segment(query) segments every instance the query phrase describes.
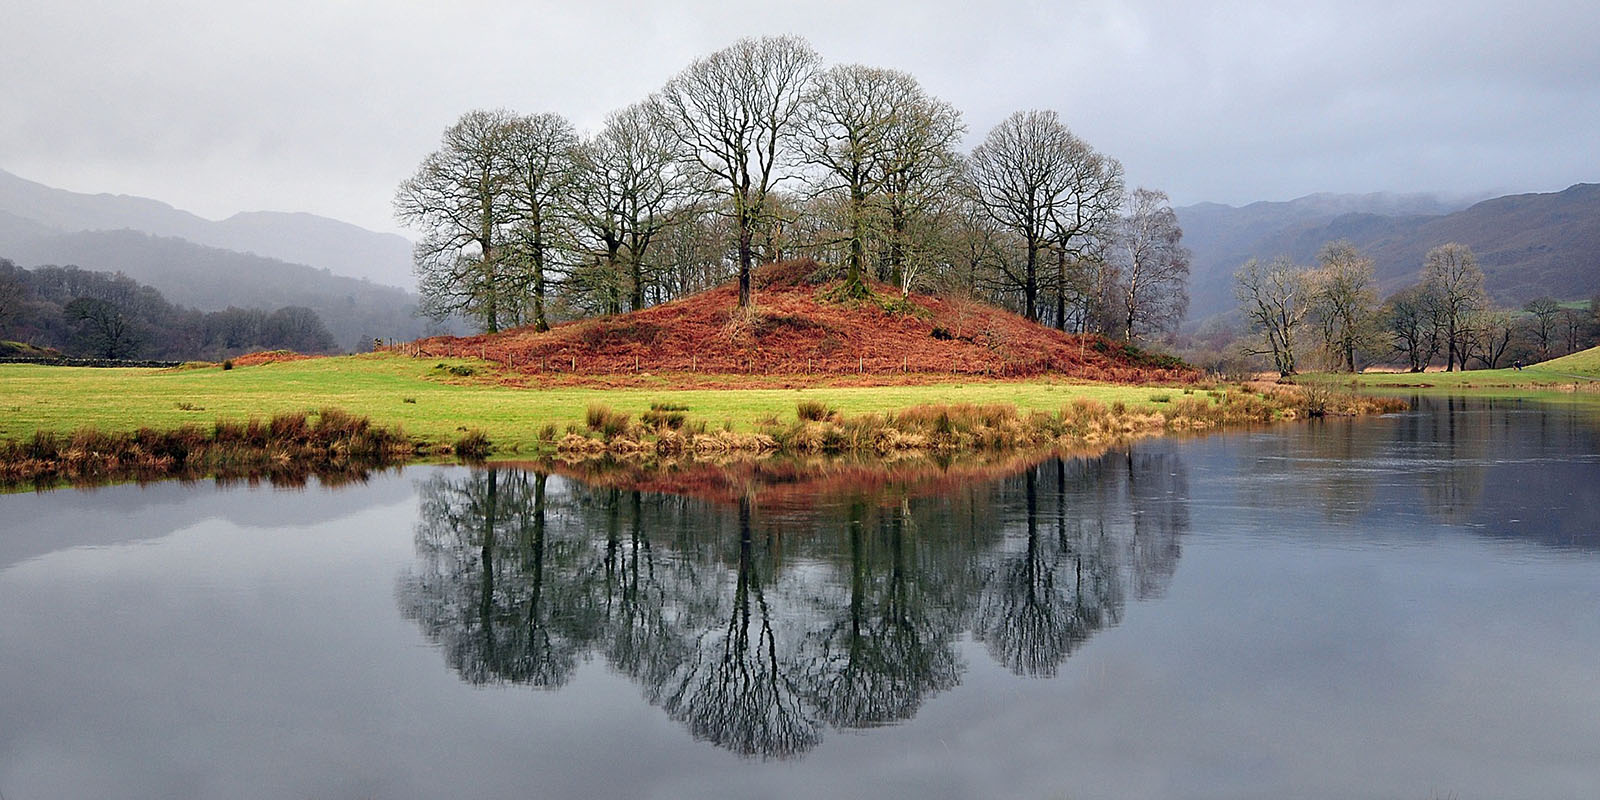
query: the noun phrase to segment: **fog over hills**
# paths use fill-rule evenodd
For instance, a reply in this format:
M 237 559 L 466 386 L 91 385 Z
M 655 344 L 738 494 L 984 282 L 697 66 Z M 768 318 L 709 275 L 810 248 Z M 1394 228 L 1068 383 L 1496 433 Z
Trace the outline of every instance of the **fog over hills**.
M 0 255 L 24 266 L 71 265 L 100 272 L 118 272 L 157 289 L 168 301 L 204 311 L 217 311 L 231 306 L 269 310 L 285 306 L 305 306 L 316 311 L 341 350 L 367 350 L 373 338 L 415 339 L 438 329 L 416 315 L 417 296 L 402 289 L 333 274 L 326 270 L 197 244 L 175 237 L 161 237 L 125 229 L 57 234 L 0 246 Z
M 0 252 L 22 239 L 51 234 L 128 229 L 164 237 L 177 237 L 199 244 L 325 269 L 335 274 L 405 289 L 414 287 L 411 271 L 411 243 L 401 236 L 367 230 L 351 224 L 306 213 L 246 212 L 215 222 L 153 199 L 123 195 L 77 193 L 45 186 L 0 169 Z
M 1511 195 L 1470 203 L 1422 195 L 1313 195 L 1287 202 L 1263 202 L 1237 207 L 1206 203 L 1176 209 L 1187 246 L 1193 251 L 1189 319 L 1200 320 L 1235 308 L 1232 273 L 1249 258 L 1270 259 L 1283 254 L 1309 265 L 1326 242 L 1347 238 L 1374 260 L 1381 293 L 1386 294 L 1418 280 L 1424 255 L 1434 246 L 1453 241 L 1471 246 L 1486 274 L 1486 288 L 1497 302 L 1514 305 L 1544 294 L 1563 299 L 1584 299 L 1600 291 L 1600 184 L 1577 184 L 1561 192 Z
M 410 271 L 411 243 L 401 237 L 306 213 L 247 212 L 214 222 L 153 199 L 123 195 L 85 194 L 52 188 L 0 170 L 0 254 L 24 266 L 73 264 L 88 269 L 123 272 L 158 289 L 172 301 L 207 311 L 233 306 L 263 308 L 302 304 L 317 310 L 341 347 L 357 347 L 365 337 L 417 338 L 431 329 L 414 315 L 417 300 Z M 1238 207 L 1206 202 L 1176 209 L 1187 246 L 1193 251 L 1189 320 L 1200 320 L 1235 309 L 1232 274 L 1245 260 L 1286 255 L 1309 265 L 1326 242 L 1347 238 L 1375 260 L 1381 291 L 1386 294 L 1416 281 L 1426 250 L 1452 240 L 1472 246 L 1486 274 L 1486 288 L 1499 303 L 1517 304 L 1540 295 L 1579 300 L 1600 292 L 1600 184 L 1577 184 L 1561 192 L 1453 199 L 1429 194 L 1315 194 L 1284 202 L 1258 202 Z
M 402 237 L 369 231 L 344 222 L 304 213 L 248 212 L 213 222 L 153 199 L 121 195 L 75 193 L 41 185 L 0 170 L 0 255 L 26 267 L 71 265 L 94 271 L 118 272 L 157 289 L 168 301 L 204 311 L 218 311 L 231 306 L 270 310 L 285 306 L 306 306 L 316 311 L 341 349 L 366 349 L 374 338 L 412 339 L 447 330 L 416 316 L 417 301 L 410 273 L 411 244 Z

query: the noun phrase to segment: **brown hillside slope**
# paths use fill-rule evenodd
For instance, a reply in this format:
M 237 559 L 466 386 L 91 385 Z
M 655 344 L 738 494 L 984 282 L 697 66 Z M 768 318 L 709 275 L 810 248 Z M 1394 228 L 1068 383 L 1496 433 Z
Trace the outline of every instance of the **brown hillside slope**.
M 756 312 L 752 317 L 736 313 L 737 288 L 731 283 L 682 299 L 627 314 L 565 323 L 540 334 L 529 327 L 471 337 L 436 337 L 401 346 L 416 355 L 481 357 L 504 364 L 517 373 L 556 375 L 613 375 L 633 373 L 709 373 L 713 374 L 875 376 L 882 380 L 944 374 L 1016 377 L 1047 374 L 1119 382 L 1188 382 L 1199 374 L 1173 359 L 1151 355 L 1103 338 L 1062 333 L 985 304 L 912 294 L 910 311 L 887 311 L 882 300 L 898 300 L 898 290 L 876 284 L 874 300 L 840 302 L 825 299 L 836 283 L 813 283 L 818 265 L 803 258 L 757 268 L 754 275 Z

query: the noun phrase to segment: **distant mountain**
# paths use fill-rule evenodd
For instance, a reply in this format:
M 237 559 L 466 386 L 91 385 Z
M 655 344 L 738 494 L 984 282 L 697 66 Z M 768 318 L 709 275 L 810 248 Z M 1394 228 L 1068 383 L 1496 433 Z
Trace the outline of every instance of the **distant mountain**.
M 333 274 L 327 270 L 197 244 L 174 237 L 157 237 L 127 229 L 56 234 L 0 244 L 0 254 L 25 267 L 74 265 L 91 270 L 118 272 L 157 289 L 168 301 L 208 312 L 230 307 L 273 309 L 285 306 L 304 306 L 315 310 L 342 349 L 367 350 L 375 337 L 411 340 L 437 330 L 415 314 L 417 297 L 402 289 Z M 0 216 L 0 231 L 6 220 Z
M 351 224 L 306 213 L 257 212 L 240 213 L 221 221 L 212 221 L 152 199 L 122 195 L 77 193 L 49 187 L 0 170 L 0 255 L 6 246 L 22 238 L 50 234 L 129 229 L 163 237 L 177 237 L 199 244 L 322 268 L 339 275 L 402 288 L 414 287 L 411 269 L 412 244 L 401 236 L 370 231 Z
M 1325 243 L 1346 238 L 1374 259 L 1381 289 L 1385 294 L 1417 280 L 1426 251 L 1451 240 L 1471 246 L 1485 272 L 1487 289 L 1499 303 L 1518 303 L 1546 293 L 1566 300 L 1587 297 L 1600 290 L 1600 185 L 1577 184 L 1561 192 L 1498 197 L 1464 207 L 1424 195 L 1313 195 L 1284 203 L 1256 203 L 1239 208 L 1207 203 L 1177 209 L 1185 243 L 1193 252 L 1190 319 L 1200 319 L 1235 308 L 1232 273 L 1249 258 L 1269 259 L 1284 254 L 1309 265 Z

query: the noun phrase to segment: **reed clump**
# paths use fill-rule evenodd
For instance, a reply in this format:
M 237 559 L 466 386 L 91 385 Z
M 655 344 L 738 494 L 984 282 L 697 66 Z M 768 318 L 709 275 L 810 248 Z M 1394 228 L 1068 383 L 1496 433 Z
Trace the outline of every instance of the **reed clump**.
M 169 429 L 141 428 L 131 432 L 110 432 L 84 428 L 67 435 L 38 431 L 29 439 L 0 441 L 0 484 L 57 482 L 92 483 L 123 479 L 151 480 L 166 477 L 195 477 L 210 474 L 244 477 L 258 473 L 343 473 L 393 464 L 417 454 L 422 446 L 399 430 L 372 425 L 368 418 L 352 415 L 335 407 L 313 412 L 289 412 L 265 419 L 219 420 L 211 426 L 186 425 Z
M 478 430 L 470 430 L 457 439 L 452 446 L 452 451 L 458 458 L 469 461 L 482 461 L 492 452 L 493 448 L 492 442 L 485 432 Z
M 650 409 L 641 415 L 641 422 L 647 427 L 660 431 L 664 430 L 676 431 L 682 428 L 687 418 L 687 406 L 662 403 L 652 403 Z
M 629 415 L 615 411 L 608 406 L 601 404 L 592 404 L 586 408 L 585 421 L 588 429 L 597 433 L 608 439 L 619 436 L 628 430 Z
M 556 443 L 558 450 L 571 456 L 696 456 L 770 452 L 803 455 L 870 454 L 880 456 L 917 451 L 940 453 L 1089 445 L 1103 446 L 1145 435 L 1261 424 L 1316 414 L 1377 414 L 1406 407 L 1402 401 L 1346 395 L 1317 396 L 1292 386 L 1250 391 L 1222 386 L 1201 393 L 1162 394 L 1149 406 L 1131 406 L 1121 401 L 1108 404 L 1085 398 L 1075 399 L 1055 412 L 1022 412 L 1012 405 L 936 404 L 914 406 L 895 412 L 845 416 L 825 403 L 811 399 L 797 403 L 795 421 L 785 424 L 772 415 L 757 421 L 755 433 L 734 432 L 731 425 L 708 432 L 704 421 L 680 420 L 654 408 L 643 417 L 646 424 L 629 424 L 627 417 L 600 406 L 589 407 L 587 432 L 572 431 Z

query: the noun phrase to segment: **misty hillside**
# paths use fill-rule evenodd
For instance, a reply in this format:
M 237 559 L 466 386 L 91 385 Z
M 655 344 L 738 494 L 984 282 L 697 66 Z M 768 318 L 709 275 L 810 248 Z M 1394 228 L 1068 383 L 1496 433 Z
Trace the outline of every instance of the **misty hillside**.
M 1238 208 L 1208 203 L 1177 209 L 1186 244 L 1193 252 L 1190 319 L 1201 319 L 1234 308 L 1232 273 L 1249 258 L 1269 259 L 1283 254 L 1308 265 L 1328 241 L 1348 239 L 1374 260 L 1381 289 L 1385 294 L 1416 281 L 1424 254 L 1433 247 L 1453 240 L 1471 246 L 1485 272 L 1487 289 L 1499 303 L 1517 303 L 1545 294 L 1564 299 L 1585 298 L 1600 290 L 1600 185 L 1578 184 L 1558 193 L 1511 195 L 1457 209 L 1427 196 L 1365 195 L 1315 195 L 1286 203 L 1258 203 Z
M 306 213 L 256 212 L 240 213 L 221 221 L 212 221 L 152 199 L 122 195 L 77 193 L 49 187 L 0 170 L 0 254 L 23 239 L 52 234 L 128 229 L 166 237 L 177 237 L 199 244 L 322 268 L 341 276 L 364 279 L 394 287 L 409 288 L 414 285 L 411 272 L 411 243 L 401 236 L 370 231 L 351 224 Z
M 121 273 L 155 288 L 170 302 L 204 311 L 217 311 L 231 306 L 269 310 L 285 306 L 303 306 L 315 310 L 341 349 L 366 350 L 375 336 L 409 341 L 430 332 L 427 321 L 415 316 L 416 297 L 405 290 L 332 274 L 326 270 L 202 245 L 171 237 L 158 237 L 128 230 L 65 233 L 0 245 L 0 254 L 25 267 L 74 265 L 91 270 Z

